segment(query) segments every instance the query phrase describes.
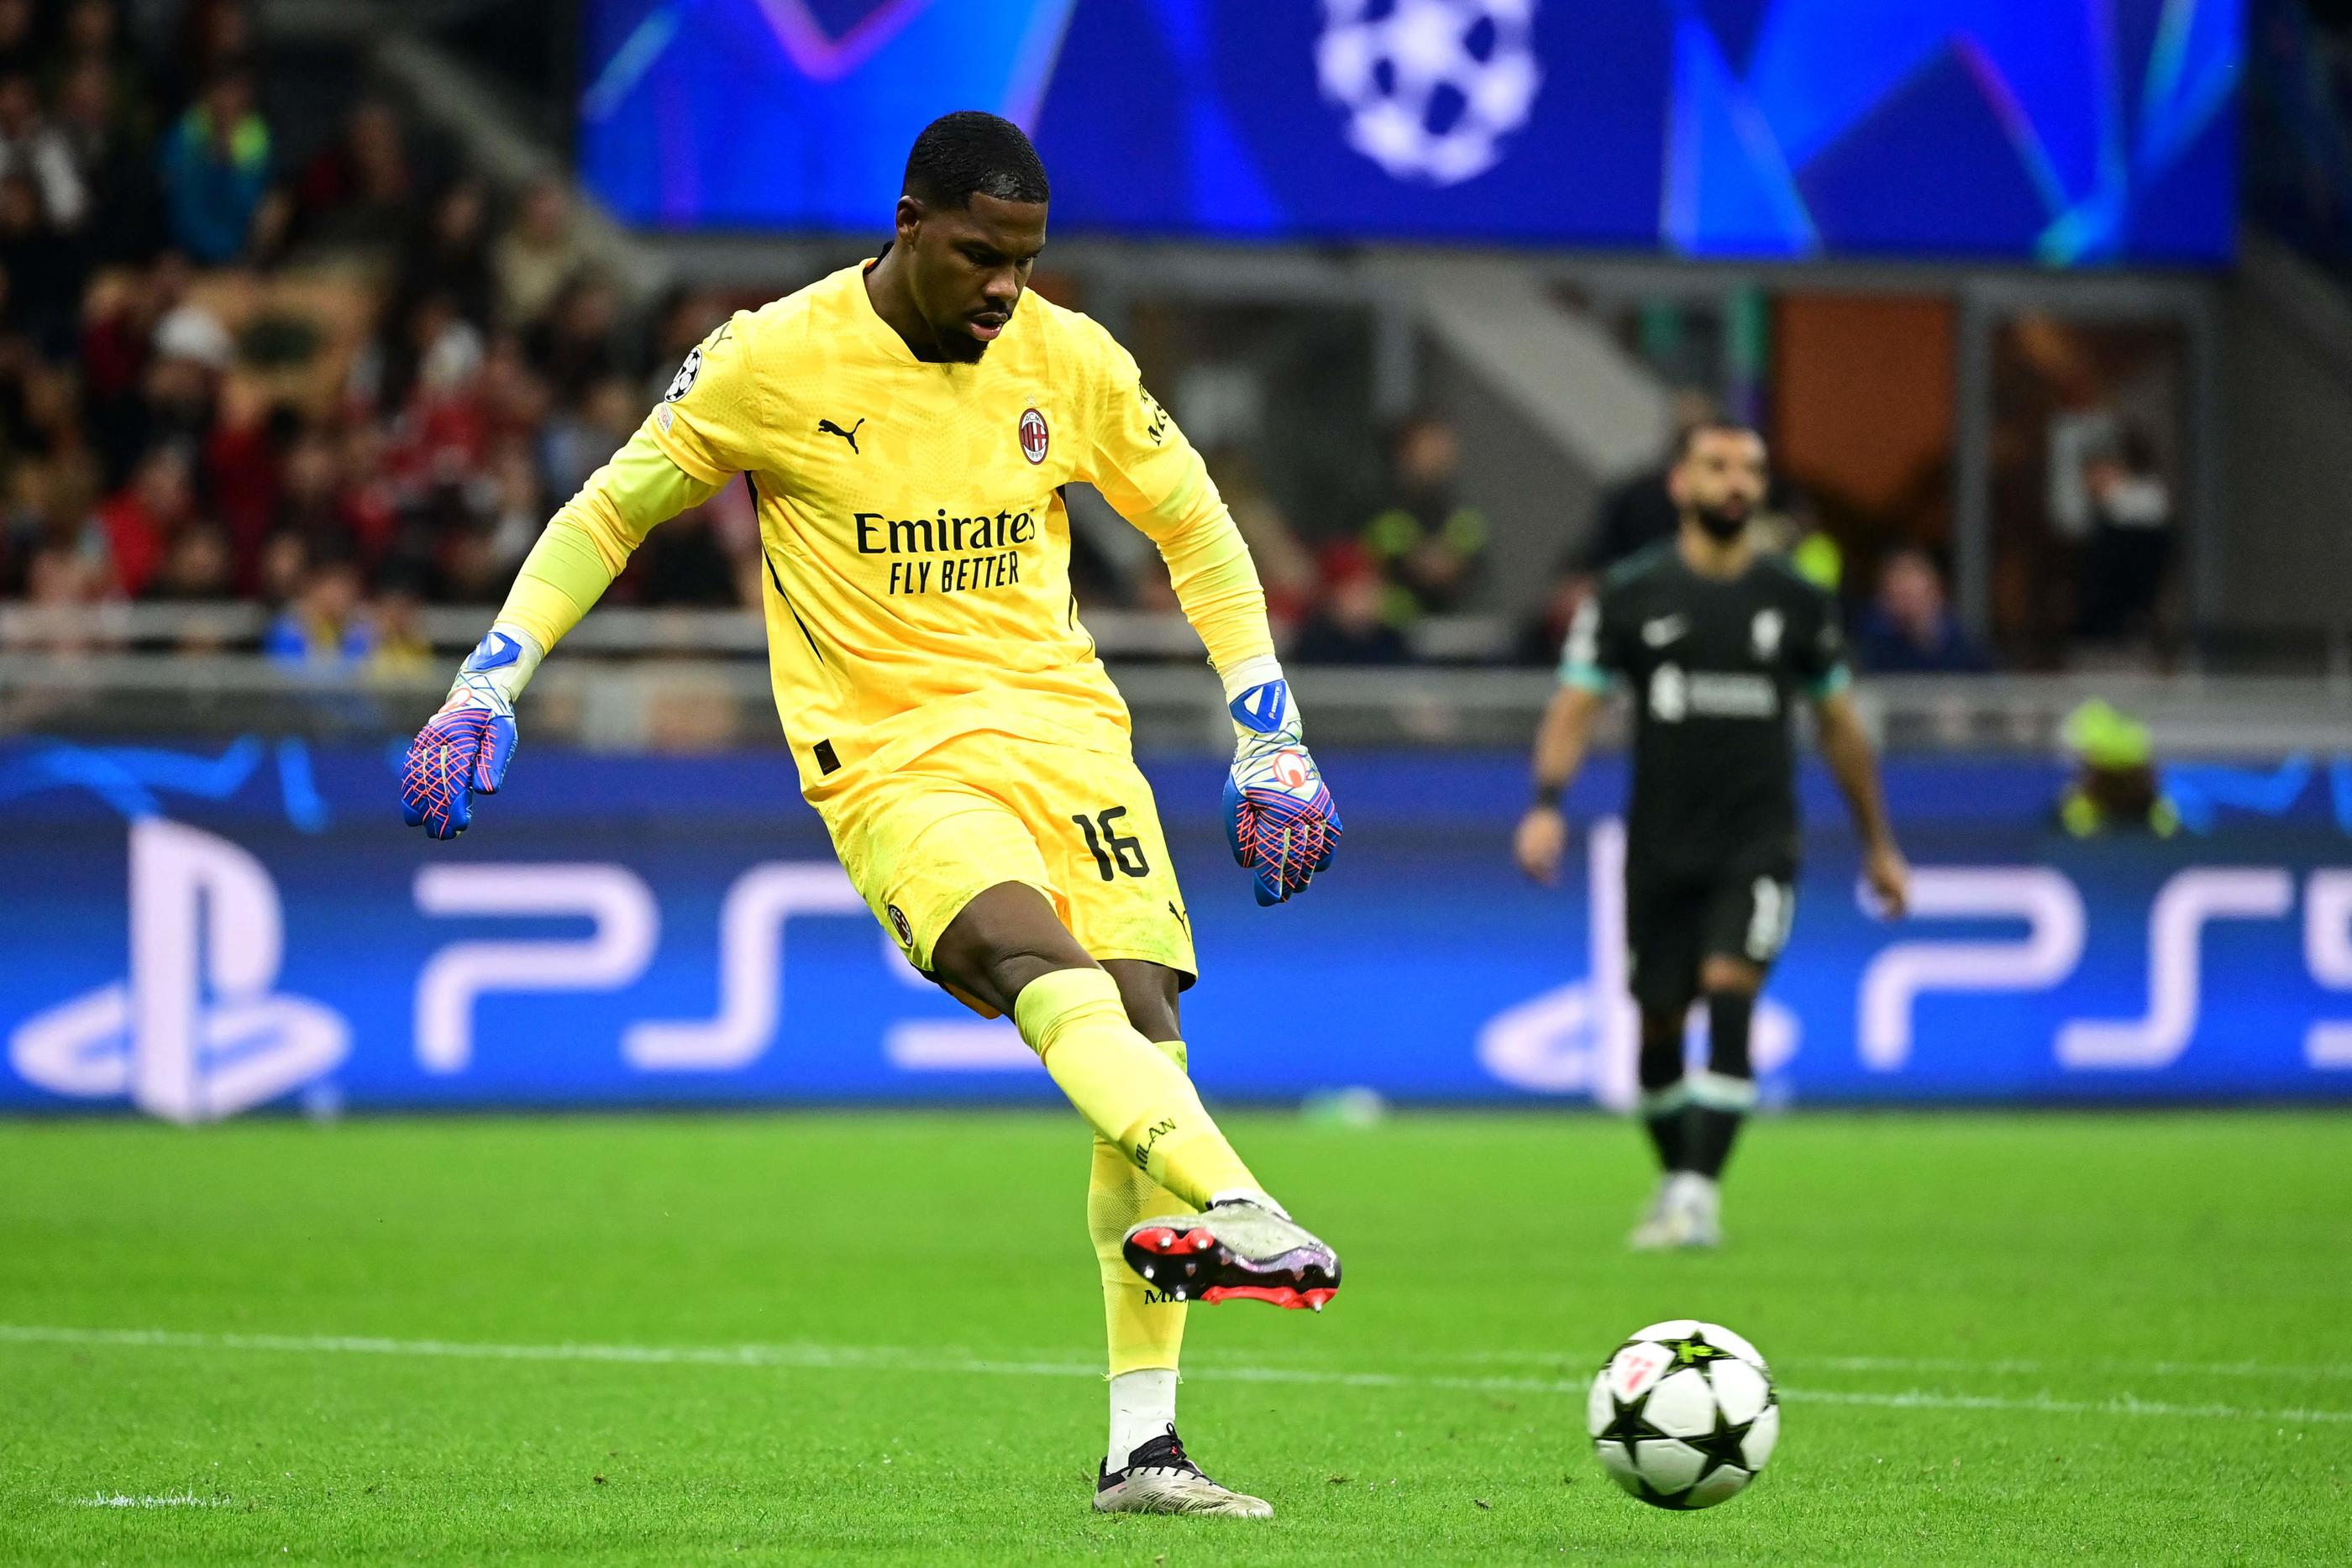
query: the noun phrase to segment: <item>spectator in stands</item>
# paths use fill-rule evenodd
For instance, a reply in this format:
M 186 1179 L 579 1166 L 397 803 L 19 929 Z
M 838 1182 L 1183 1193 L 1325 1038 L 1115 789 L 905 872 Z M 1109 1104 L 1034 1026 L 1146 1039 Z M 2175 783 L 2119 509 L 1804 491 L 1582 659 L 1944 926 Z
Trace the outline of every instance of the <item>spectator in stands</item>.
M 568 499 L 593 472 L 631 437 L 646 413 L 626 381 L 611 375 L 593 386 L 575 408 L 557 415 L 548 425 L 542 447 L 542 465 L 551 495 Z
M 189 298 L 173 307 L 157 324 L 142 395 L 146 444 L 176 437 L 198 447 L 206 440 L 213 429 L 221 383 L 234 364 L 235 344 L 225 324 L 209 308 Z
M 59 654 L 85 650 L 94 642 L 88 608 L 103 601 L 109 590 L 108 574 L 102 563 L 68 545 L 54 544 L 38 550 L 27 567 L 26 596 L 29 604 L 47 612 L 29 623 L 29 634 L 11 642 L 11 648 Z
M 347 559 L 330 559 L 320 561 L 308 571 L 293 601 L 265 632 L 262 651 L 271 659 L 291 665 L 362 664 L 372 657 L 375 647 L 373 627 L 364 612 L 363 585 L 356 566 Z
M 174 539 L 152 586 L 150 597 L 166 601 L 205 601 L 229 598 L 234 587 L 231 553 L 224 532 L 216 527 L 200 521 L 188 527 Z
M 73 531 L 53 531 L 47 506 L 48 471 L 47 465 L 20 461 L 9 475 L 5 514 L 0 514 L 0 594 L 26 592 L 31 562 L 40 550 L 54 543 L 72 544 Z
M 1843 549 L 1824 527 L 1811 496 L 1793 486 L 1782 486 L 1780 496 L 1769 499 L 1753 522 L 1753 537 L 1759 548 L 1785 555 L 1800 575 L 1835 598 L 1840 593 L 1844 566 Z
M 249 58 L 254 51 L 253 27 L 242 0 L 191 0 L 182 14 L 180 34 L 169 65 L 173 78 L 167 90 L 166 108 L 174 114 L 191 106 L 216 75 Z
M 525 330 L 522 345 L 535 370 L 558 389 L 583 389 L 611 376 L 620 368 L 614 341 L 623 305 L 619 290 L 610 277 L 593 267 L 576 274 L 563 284 L 544 317 Z
M 63 480 L 73 477 L 88 465 L 75 408 L 73 380 L 69 369 L 42 361 L 12 340 L 0 340 L 0 362 L 13 361 L 0 402 L 0 440 L 15 469 L 10 480 L 36 472 Z M 41 493 L 62 497 L 61 490 L 36 483 Z
M 257 387 L 231 385 L 219 401 L 217 416 L 202 449 L 202 485 L 211 516 L 226 529 L 226 546 L 238 582 L 253 582 L 260 547 L 273 526 L 282 493 L 284 457 L 300 425 L 299 416 L 286 405 L 270 403 Z
M 0 328 L 23 336 L 45 357 L 60 358 L 71 344 L 83 284 L 83 265 L 74 245 L 46 216 L 35 181 L 20 168 L 0 175 L 0 277 L 5 277 L 5 298 L 0 298 Z
M 2161 840 L 2174 837 L 2183 825 L 2179 806 L 2164 789 L 2162 773 L 2154 762 L 2150 735 L 2147 724 L 2095 697 L 2075 709 L 2065 721 L 2061 735 L 2074 761 L 2074 772 L 2056 807 L 2059 823 L 2076 839 L 2114 831 L 2145 831 Z
M 532 444 L 541 438 L 555 402 L 547 383 L 532 371 L 515 336 L 502 332 L 488 343 L 478 386 L 487 435 L 493 444 L 514 440 Z
M 304 539 L 289 532 L 275 535 L 265 543 L 260 564 L 260 600 L 281 610 L 295 601 L 309 571 L 311 552 Z
M 73 77 L 94 70 L 102 88 L 105 111 L 135 138 L 152 134 L 153 123 L 147 86 L 133 48 L 122 30 L 121 10 L 115 0 L 72 0 L 67 7 L 52 79 L 61 96 Z
M 148 271 L 110 275 L 100 273 L 88 291 L 76 355 L 89 437 L 109 483 L 121 481 L 145 445 L 145 411 L 140 395 L 148 368 L 154 329 L 167 302 L 184 287 L 180 263 L 168 257 Z
M 386 468 L 384 434 L 376 423 L 366 418 L 353 418 L 341 431 L 334 468 L 335 508 L 349 538 L 355 540 L 370 560 L 380 562 L 396 558 L 413 567 L 430 555 L 410 548 L 402 538 L 401 493 Z
M 239 260 L 246 253 L 271 173 L 271 135 L 256 108 L 251 77 L 242 66 L 230 66 L 213 78 L 201 97 L 167 136 L 162 161 L 163 181 L 173 240 L 200 264 L 219 265 Z
M 21 174 L 30 179 L 38 191 L 44 219 L 58 231 L 71 231 L 82 223 L 89 196 L 68 138 L 44 117 L 34 78 L 28 71 L 17 70 L 0 74 L 0 177 Z
M 2172 494 L 2159 470 L 2152 444 L 2144 431 L 2127 427 L 2116 441 L 2094 452 L 2084 465 L 2084 482 L 2091 505 L 2093 527 L 2078 595 L 2078 634 L 2090 640 L 2116 640 L 2155 632 L 2158 603 L 2168 584 L 2174 548 Z
M 100 265 L 146 260 L 161 246 L 163 235 L 158 218 L 161 198 L 146 139 L 119 105 L 118 90 L 106 61 L 89 57 L 75 64 L 63 78 L 58 101 L 58 126 L 89 201 L 83 234 L 91 260 Z
M 436 599 L 457 604 L 495 604 L 503 597 L 513 573 L 502 568 L 494 549 L 492 527 L 471 515 L 461 494 L 451 488 L 437 493 L 425 503 L 426 527 L 435 542 L 434 580 Z
M 1405 627 L 1427 613 L 1441 613 L 1459 608 L 1473 587 L 1487 539 L 1487 521 L 1482 511 L 1462 500 L 1459 494 L 1460 444 L 1454 427 L 1439 416 L 1423 414 L 1405 423 L 1395 442 L 1391 498 L 1362 531 L 1360 543 L 1384 580 L 1383 617 L 1392 626 Z
M 1950 612 L 1941 577 L 1926 551 L 1905 548 L 1889 555 L 1881 567 L 1876 594 L 1856 625 L 1853 644 L 1857 661 L 1866 670 L 1877 673 L 1981 673 L 1990 664 Z
M 0 0 L 0 74 L 34 71 L 38 66 L 37 16 L 32 0 Z
M 363 536 L 346 511 L 341 489 L 341 455 L 336 443 L 325 430 L 307 426 L 297 431 L 283 448 L 276 502 L 264 539 L 289 535 L 320 554 L 330 553 L 338 544 L 347 543 L 363 559 L 376 559 L 389 540 Z M 254 592 L 259 585 L 261 551 L 257 549 L 238 574 L 246 591 Z
M 303 255 L 373 276 L 384 270 L 414 223 L 420 182 L 413 168 L 403 123 L 393 107 L 380 99 L 366 99 L 351 110 L 341 136 L 311 159 L 295 183 L 291 241 Z
M 411 348 L 416 358 L 413 395 L 436 402 L 464 398 L 472 392 L 486 361 L 486 343 L 455 296 L 436 289 L 422 296 L 411 309 L 408 324 Z
M 460 178 L 435 198 L 422 230 L 410 238 L 402 263 L 394 297 L 410 301 L 428 292 L 447 298 L 463 321 L 477 332 L 488 331 L 495 318 L 497 292 L 491 267 L 487 193 L 478 182 Z
M 1277 637 L 1309 618 L 1318 599 L 1318 582 L 1315 561 L 1261 480 L 1257 465 L 1245 446 L 1234 443 L 1222 444 L 1204 454 L 1204 461 L 1256 565 Z
M 43 550 L 58 548 L 86 560 L 102 584 L 108 575 L 106 534 L 96 515 L 89 465 L 79 454 L 68 454 L 43 461 L 19 460 L 10 476 L 5 541 L 0 541 L 0 588 L 30 593 L 30 564 Z
M 192 466 L 186 449 L 174 443 L 154 446 L 140 462 L 129 485 L 103 503 L 99 510 L 114 591 L 134 599 L 146 593 L 181 531 L 194 521 L 195 507 Z
M 671 288 L 654 308 L 645 360 L 640 364 L 641 400 L 649 406 L 661 400 L 685 358 L 729 315 L 719 301 L 708 293 L 681 287 Z
M 424 625 L 422 583 L 414 572 L 398 572 L 387 577 L 372 611 L 376 643 L 370 664 L 370 673 L 381 676 L 412 676 L 425 674 L 433 667 L 434 652 Z
M 478 392 L 486 350 L 479 333 L 463 319 L 448 297 L 434 291 L 415 302 L 404 317 L 393 320 L 399 335 L 385 348 L 377 410 L 393 420 L 382 455 L 388 475 L 409 491 L 460 482 L 471 473 L 487 448 L 487 424 Z
M 518 435 L 504 438 L 493 450 L 487 468 L 496 493 L 489 538 L 489 550 L 501 571 L 518 569 L 545 525 L 549 510 L 536 459 L 528 441 Z
M 586 254 L 575 234 L 570 195 L 562 182 L 551 179 L 536 182 L 525 192 L 515 218 L 496 246 L 495 268 L 501 307 L 507 322 L 520 329 L 538 321 L 553 304 L 559 292 L 586 265 Z
M 1377 570 L 1360 567 L 1346 572 L 1332 584 L 1321 607 L 1304 627 L 1288 656 L 1301 664 L 1393 665 L 1410 662 L 1412 654 L 1403 633 L 1387 619 L 1388 586 Z

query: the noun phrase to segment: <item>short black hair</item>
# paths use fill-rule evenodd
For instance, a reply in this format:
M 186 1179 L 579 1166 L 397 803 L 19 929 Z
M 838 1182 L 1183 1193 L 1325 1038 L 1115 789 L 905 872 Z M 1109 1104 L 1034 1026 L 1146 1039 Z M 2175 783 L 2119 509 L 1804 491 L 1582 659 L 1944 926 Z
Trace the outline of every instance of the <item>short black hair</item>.
M 1761 441 L 1765 438 L 1756 426 L 1734 418 L 1717 416 L 1687 425 L 1677 435 L 1671 452 L 1669 465 L 1676 467 L 1690 457 L 1700 436 L 1711 434 L 1733 434 L 1751 435 Z
M 953 208 L 966 207 L 974 193 L 1011 202 L 1045 204 L 1051 196 L 1045 167 L 1028 136 L 1013 122 L 986 111 L 962 110 L 936 119 L 918 136 L 908 160 L 902 191 L 924 203 Z

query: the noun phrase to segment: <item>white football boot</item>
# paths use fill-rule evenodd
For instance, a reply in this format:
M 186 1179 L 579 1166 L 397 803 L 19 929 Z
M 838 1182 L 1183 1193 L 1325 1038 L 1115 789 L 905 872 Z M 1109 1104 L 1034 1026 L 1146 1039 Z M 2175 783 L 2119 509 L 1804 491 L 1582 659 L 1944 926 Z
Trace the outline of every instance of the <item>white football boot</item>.
M 1717 1180 L 1687 1171 L 1677 1177 L 1678 1187 L 1674 1205 L 1675 1245 L 1684 1249 L 1706 1249 L 1720 1247 L 1722 1240 L 1720 1186 Z
M 1670 1172 L 1662 1177 L 1640 1220 L 1628 1238 L 1628 1245 L 1632 1249 L 1644 1251 L 1667 1249 L 1679 1244 L 1679 1236 L 1674 1221 L 1677 1176 Z
M 1166 1433 L 1129 1453 L 1126 1466 L 1114 1473 L 1105 1465 L 1099 1474 L 1093 1506 L 1096 1511 L 1204 1515 L 1262 1519 L 1274 1517 L 1271 1504 L 1264 1500 L 1232 1490 L 1204 1475 L 1186 1453 L 1172 1425 Z

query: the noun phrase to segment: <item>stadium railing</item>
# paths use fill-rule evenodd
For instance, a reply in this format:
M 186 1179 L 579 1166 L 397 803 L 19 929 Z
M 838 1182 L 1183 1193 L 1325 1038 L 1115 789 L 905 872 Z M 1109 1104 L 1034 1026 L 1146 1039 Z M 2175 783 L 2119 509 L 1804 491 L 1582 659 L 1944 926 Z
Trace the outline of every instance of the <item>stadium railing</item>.
M 451 664 L 440 656 L 399 667 L 284 664 L 247 653 L 130 650 L 0 653 L 0 734 L 184 740 L 256 733 L 353 741 L 405 737 L 442 698 Z M 1865 677 L 1855 689 L 1865 718 L 1888 750 L 2056 754 L 2068 714 L 2095 696 L 2146 719 L 2160 757 L 2273 758 L 2301 752 L 2352 754 L 2352 678 L 2121 674 Z M 653 657 L 569 657 L 551 662 L 533 685 L 524 718 L 530 738 L 607 750 L 677 753 L 781 746 L 764 662 L 699 653 Z M 1543 670 L 1444 666 L 1303 668 L 1295 672 L 1318 747 L 1523 747 L 1555 685 Z M 1181 662 L 1129 655 L 1108 658 L 1144 747 L 1223 752 L 1232 743 L 1217 683 L 1191 649 Z

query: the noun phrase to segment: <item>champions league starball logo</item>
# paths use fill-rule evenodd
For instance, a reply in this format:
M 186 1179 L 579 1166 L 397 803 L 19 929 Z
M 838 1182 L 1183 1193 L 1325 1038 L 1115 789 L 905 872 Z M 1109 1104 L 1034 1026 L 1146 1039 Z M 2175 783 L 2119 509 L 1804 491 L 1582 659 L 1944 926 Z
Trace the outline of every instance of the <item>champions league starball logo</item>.
M 1531 37 L 1536 0 L 1324 0 L 1325 24 L 1317 49 L 1317 68 L 1323 93 L 1347 111 L 1349 143 L 1396 178 L 1442 187 L 1467 182 L 1498 162 L 1506 139 L 1527 122 L 1542 79 Z

